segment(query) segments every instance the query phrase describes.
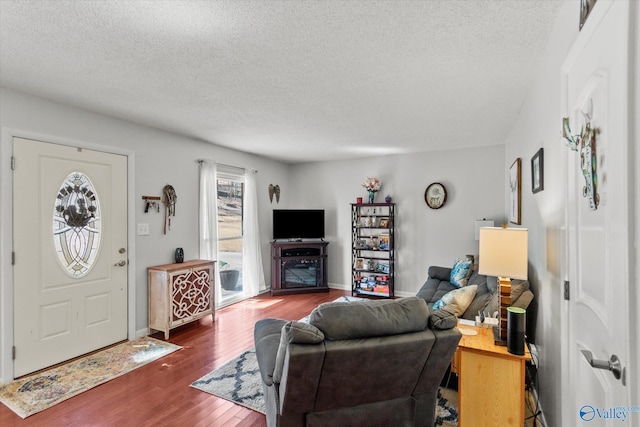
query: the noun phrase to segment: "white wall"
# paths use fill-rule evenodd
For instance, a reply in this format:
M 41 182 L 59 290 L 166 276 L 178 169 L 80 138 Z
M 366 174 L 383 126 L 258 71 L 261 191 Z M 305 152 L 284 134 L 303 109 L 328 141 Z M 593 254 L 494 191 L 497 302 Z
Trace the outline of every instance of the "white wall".
M 635 172 L 631 175 L 635 177 L 630 184 L 630 190 L 635 192 L 636 203 L 635 208 L 635 240 L 632 242 L 635 249 L 635 266 L 632 260 L 630 260 L 633 267 L 633 274 L 630 281 L 631 285 L 629 291 L 630 298 L 635 301 L 635 310 L 632 305 L 630 312 L 632 324 L 640 325 L 640 168 L 636 167 L 640 164 L 640 81 L 637 77 L 640 72 L 640 6 L 636 5 L 632 9 L 632 21 L 636 24 L 631 26 L 635 36 L 635 68 L 631 70 L 631 75 L 636 75 L 635 88 L 635 101 L 632 105 L 635 109 L 635 120 L 632 120 L 631 136 L 635 133 L 635 145 L 630 148 L 630 159 L 633 163 L 633 167 L 629 169 Z M 637 378 L 640 371 L 640 327 L 637 327 L 635 339 L 632 339 L 632 346 L 629 354 L 637 356 L 631 361 L 629 369 L 634 372 Z M 640 381 L 638 381 L 632 389 L 631 398 L 631 402 L 640 402 Z M 635 160 L 632 156 L 635 151 Z
M 560 329 L 560 314 L 564 311 L 562 265 L 562 244 L 565 208 L 565 189 L 567 149 L 561 139 L 561 66 L 578 34 L 579 1 L 567 1 L 562 7 L 556 20 L 538 76 L 506 142 L 506 155 L 503 166 L 508 168 L 517 157 L 522 158 L 522 227 L 529 228 L 529 280 L 536 296 L 537 323 L 535 341 L 540 354 L 539 366 L 540 396 L 545 418 L 548 426 L 561 425 L 561 355 L 562 347 Z M 540 147 L 544 148 L 544 191 L 534 194 L 531 190 L 531 158 Z
M 290 207 L 322 208 L 326 210 L 326 233 L 329 244 L 329 286 L 351 288 L 351 218 L 350 203 L 355 203 L 358 196 L 367 201 L 367 192 L 360 186 L 368 176 L 376 176 L 382 180 L 382 189 L 375 197 L 381 203 L 386 195 L 391 195 L 397 205 L 396 224 L 396 295 L 414 295 L 427 278 L 428 267 L 432 265 L 452 266 L 456 257 L 477 253 L 478 245 L 474 237 L 474 220 L 484 218 L 494 219 L 497 225 L 504 221 L 504 178 L 507 170 L 503 168 L 504 146 L 498 145 L 490 147 L 459 150 L 446 150 L 421 154 L 399 155 L 339 161 L 311 163 L 292 166 L 290 184 L 282 190 L 297 195 Z M 431 182 L 440 182 L 445 185 L 448 194 L 445 206 L 437 210 L 429 209 L 424 200 L 425 189 Z
M 0 382 L 12 378 L 10 359 L 13 329 L 12 302 L 13 288 L 10 258 L 11 251 L 12 177 L 9 165 L 13 135 L 89 148 L 112 147 L 115 151 L 133 153 L 135 192 L 132 198 L 133 223 L 150 223 L 150 236 L 134 236 L 135 254 L 129 254 L 134 272 L 131 284 L 135 289 L 135 323 L 131 328 L 141 335 L 147 328 L 147 289 L 146 266 L 174 262 L 174 249 L 183 246 L 186 259 L 196 259 L 198 255 L 198 159 L 205 158 L 231 165 L 258 169 L 258 197 L 262 253 L 266 280 L 269 285 L 270 264 L 271 210 L 267 190 L 268 183 L 287 182 L 289 165 L 191 139 L 36 97 L 0 87 L 0 125 L 2 133 L 0 144 L 0 203 L 0 266 L 3 270 L 0 274 Z M 172 220 L 170 233 L 163 235 L 163 213 L 145 213 L 141 195 L 161 195 L 165 184 L 172 184 L 178 196 L 175 216 Z

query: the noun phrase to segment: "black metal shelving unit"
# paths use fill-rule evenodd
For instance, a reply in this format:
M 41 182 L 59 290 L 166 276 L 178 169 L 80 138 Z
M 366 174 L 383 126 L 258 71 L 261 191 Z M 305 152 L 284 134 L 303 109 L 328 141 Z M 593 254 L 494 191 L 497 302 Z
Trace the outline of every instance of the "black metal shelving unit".
M 359 203 L 351 204 L 352 224 L 352 295 L 385 298 L 394 298 L 395 254 L 395 226 L 396 208 L 394 203 Z

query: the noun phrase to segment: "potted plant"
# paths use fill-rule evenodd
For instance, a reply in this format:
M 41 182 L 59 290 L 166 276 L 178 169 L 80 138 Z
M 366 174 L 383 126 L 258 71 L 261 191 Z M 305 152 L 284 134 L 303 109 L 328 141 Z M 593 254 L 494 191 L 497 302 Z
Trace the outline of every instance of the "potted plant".
M 220 272 L 220 279 L 221 285 L 223 289 L 232 291 L 236 288 L 239 276 L 239 270 L 229 268 L 229 263 L 222 261 L 219 262 Z

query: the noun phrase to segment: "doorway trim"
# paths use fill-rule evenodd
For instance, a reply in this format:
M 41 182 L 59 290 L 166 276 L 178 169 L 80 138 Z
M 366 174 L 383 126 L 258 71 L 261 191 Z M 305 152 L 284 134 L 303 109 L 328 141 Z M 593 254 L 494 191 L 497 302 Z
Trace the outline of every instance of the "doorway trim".
M 8 382 L 14 379 L 14 365 L 12 355 L 12 349 L 14 345 L 14 287 L 13 266 L 11 260 L 13 248 L 13 173 L 10 164 L 13 151 L 13 137 L 30 139 L 50 143 L 127 156 L 127 241 L 129 254 L 127 306 L 127 336 L 130 340 L 137 337 L 136 322 L 136 296 L 137 286 L 136 282 L 135 213 L 135 151 L 63 137 L 58 137 L 41 133 L 11 128 L 0 128 L 0 162 L 3 166 L 0 170 L 0 312 L 0 384 Z

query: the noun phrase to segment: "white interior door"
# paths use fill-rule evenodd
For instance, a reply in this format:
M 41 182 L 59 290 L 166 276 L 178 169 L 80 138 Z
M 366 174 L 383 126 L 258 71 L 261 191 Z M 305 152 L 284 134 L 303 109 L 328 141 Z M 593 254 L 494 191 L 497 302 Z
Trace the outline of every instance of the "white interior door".
M 14 138 L 15 167 L 13 189 L 15 266 L 14 271 L 14 339 L 15 349 L 14 376 L 18 377 L 109 345 L 127 339 L 127 158 L 123 156 L 18 138 Z
M 629 311 L 630 258 L 629 221 L 629 171 L 627 157 L 630 144 L 628 103 L 629 85 L 628 61 L 629 35 L 629 4 L 625 2 L 608 2 L 599 0 L 563 68 L 566 79 L 567 108 L 572 134 L 577 134 L 589 123 L 596 131 L 593 152 L 589 152 L 589 143 L 568 155 L 568 274 L 571 292 L 568 307 L 568 352 L 563 363 L 569 371 L 568 404 L 562 404 L 564 424 L 579 425 L 591 421 L 600 426 L 619 425 L 623 413 L 615 408 L 630 407 L 629 375 L 625 370 L 630 360 L 629 342 L 630 336 Z M 620 361 L 620 379 L 608 370 L 610 358 L 615 355 Z M 591 352 L 595 367 L 589 363 L 584 352 Z M 594 196 L 590 197 L 589 187 L 593 188 Z

